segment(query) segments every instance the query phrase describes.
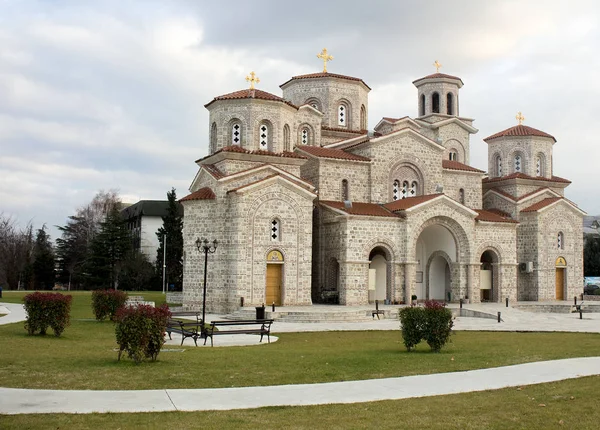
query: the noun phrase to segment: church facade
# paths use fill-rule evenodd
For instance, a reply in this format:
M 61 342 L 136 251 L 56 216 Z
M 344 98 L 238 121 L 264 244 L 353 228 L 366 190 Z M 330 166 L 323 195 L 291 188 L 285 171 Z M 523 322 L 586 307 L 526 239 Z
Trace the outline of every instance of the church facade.
M 580 293 L 583 282 L 582 210 L 563 196 L 569 181 L 554 175 L 552 153 L 555 137 L 520 123 L 484 139 L 488 146 L 487 173 L 470 165 L 470 137 L 477 132 L 473 119 L 460 115 L 459 92 L 463 84 L 461 78 L 437 72 L 414 81 L 417 91 L 418 117 L 383 117 L 370 132 L 367 124 L 369 87 L 362 79 L 328 72 L 296 76 L 281 85 L 281 97 L 255 88 L 256 76 L 250 75 L 251 88 L 219 96 L 207 104 L 210 126 L 209 155 L 196 161 L 199 168 L 188 195 L 180 200 L 184 208 L 184 306 L 195 309 L 202 306 L 204 257 L 194 244 L 199 237 L 218 240 L 217 252 L 209 255 L 206 303 L 209 312 L 230 312 L 244 305 L 310 305 L 314 303 L 365 304 L 378 300 L 393 303 L 409 303 L 415 298 L 451 301 L 566 300 Z

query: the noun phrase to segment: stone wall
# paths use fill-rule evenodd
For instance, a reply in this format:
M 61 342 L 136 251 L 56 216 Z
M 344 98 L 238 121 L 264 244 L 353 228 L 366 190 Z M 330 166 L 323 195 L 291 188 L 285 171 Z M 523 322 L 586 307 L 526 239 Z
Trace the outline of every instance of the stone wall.
M 443 178 L 444 194 L 472 209 L 482 209 L 482 184 L 481 180 L 483 175 L 479 173 L 467 172 L 447 169 L 443 169 Z M 461 188 L 464 192 L 464 202 L 461 202 L 460 193 Z
M 515 154 L 520 153 L 522 156 L 522 168 L 521 172 L 527 175 L 535 177 L 537 173 L 536 159 L 539 154 L 542 158 L 543 170 L 541 177 L 551 178 L 553 173 L 552 158 L 552 152 L 554 141 L 549 138 L 530 136 L 511 136 L 491 140 L 488 144 L 488 171 L 491 177 L 497 177 L 496 157 L 501 155 L 502 161 L 502 176 L 510 175 L 515 172 L 514 161 Z
M 349 200 L 357 202 L 369 202 L 370 196 L 370 176 L 369 174 L 370 166 L 368 162 L 356 162 L 322 158 L 318 160 L 319 168 L 318 167 L 319 176 L 316 185 L 319 191 L 319 199 L 326 200 L 342 201 L 342 180 L 348 180 Z

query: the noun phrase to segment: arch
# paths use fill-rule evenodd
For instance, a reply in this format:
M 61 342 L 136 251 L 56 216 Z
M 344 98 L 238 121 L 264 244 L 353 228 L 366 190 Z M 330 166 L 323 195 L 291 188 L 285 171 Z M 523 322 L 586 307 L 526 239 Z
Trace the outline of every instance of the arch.
M 493 168 L 493 172 L 494 176 L 499 177 L 503 176 L 503 169 L 502 156 L 498 153 L 496 153 L 493 157 L 493 164 L 494 162 Z
M 388 300 L 391 296 L 390 292 L 391 278 L 390 280 L 391 270 L 390 251 L 384 247 L 378 246 L 373 248 L 369 254 L 369 264 L 368 301 L 373 302 L 376 300 Z
M 341 193 L 342 201 L 349 201 L 350 199 L 349 184 L 347 179 L 343 179 L 341 182 Z
M 258 128 L 258 149 L 268 151 L 273 151 L 273 132 L 272 134 L 273 128 L 271 122 L 265 119 L 260 121 Z
M 422 93 L 419 99 L 419 115 L 421 116 L 425 116 L 425 104 L 426 106 L 425 99 L 425 95 L 423 94 Z
M 466 152 L 465 146 L 460 140 L 453 138 L 445 141 L 443 145 L 446 149 L 447 147 L 448 155 L 451 151 L 456 153 L 456 159 L 453 160 L 457 162 L 465 163 L 467 158 L 466 156 L 467 150 Z
M 432 113 L 440 113 L 440 97 L 438 92 L 434 92 L 431 97 Z
M 213 122 L 211 126 L 210 137 L 210 146 L 209 151 L 211 154 L 215 152 L 216 152 L 217 144 L 217 126 L 216 122 Z
M 298 141 L 299 141 L 301 145 L 313 145 L 314 139 L 314 132 L 311 126 L 310 125 L 305 123 L 305 124 L 300 125 L 299 129 L 298 130 Z
M 367 115 L 366 108 L 364 104 L 361 105 L 360 114 L 360 129 L 363 130 L 367 130 Z
M 230 131 L 229 136 L 228 146 L 234 145 L 237 146 L 243 146 L 244 140 L 243 134 L 244 128 L 241 120 L 237 118 L 232 118 L 229 122 L 228 127 Z
M 337 120 L 336 122 L 338 127 L 351 128 L 351 120 L 352 114 L 351 109 L 351 105 L 349 101 L 345 99 L 340 99 L 337 104 L 337 117 L 336 115 Z
M 450 268 L 452 263 L 450 256 L 445 251 L 435 251 L 428 258 L 425 271 L 426 275 L 425 284 L 425 298 L 431 300 L 438 300 L 445 301 L 451 297 L 452 289 L 452 276 Z
M 318 98 L 314 97 L 309 97 L 305 102 L 305 103 L 318 110 L 321 112 L 323 111 L 321 102 Z
M 500 288 L 498 264 L 499 262 L 499 254 L 492 247 L 487 247 L 480 255 L 480 264 L 481 262 L 479 277 L 480 299 L 483 302 L 497 302 L 500 298 Z
M 455 147 L 448 150 L 448 159 L 452 161 L 458 161 L 458 152 Z
M 466 262 L 470 261 L 471 253 L 471 247 L 468 235 L 462 226 L 454 219 L 444 216 L 438 215 L 430 218 L 423 222 L 419 228 L 413 230 L 413 234 L 407 237 L 407 259 L 410 261 L 417 261 L 416 250 L 417 242 L 424 230 L 431 226 L 436 225 L 444 227 L 453 237 L 456 248 L 456 262 Z
M 448 91 L 447 95 L 447 99 L 446 103 L 447 107 L 447 114 L 450 115 L 454 115 L 454 98 L 452 93 Z
M 284 150 L 284 151 L 289 152 L 292 150 L 291 146 L 290 135 L 290 128 L 288 124 L 285 124 L 283 130 Z
M 545 172 L 546 170 L 546 166 L 545 157 L 543 153 L 538 153 L 536 156 L 536 176 L 541 177 L 546 176 Z
M 390 192 L 390 200 L 397 200 L 401 198 L 417 196 L 422 194 L 424 189 L 424 177 L 419 167 L 410 161 L 402 160 L 393 166 L 390 170 L 390 178 L 388 183 L 392 185 Z M 413 189 L 413 184 L 415 185 Z

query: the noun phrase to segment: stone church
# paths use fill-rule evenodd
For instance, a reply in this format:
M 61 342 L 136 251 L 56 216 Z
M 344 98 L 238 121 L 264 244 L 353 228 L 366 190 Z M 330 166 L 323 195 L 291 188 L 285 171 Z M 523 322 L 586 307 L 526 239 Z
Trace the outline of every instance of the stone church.
M 226 313 L 244 305 L 310 305 L 318 302 L 360 306 L 377 300 L 388 303 L 409 303 L 413 298 L 451 301 L 566 300 L 581 292 L 583 277 L 582 211 L 563 194 L 570 181 L 554 175 L 552 150 L 557 140 L 550 134 L 522 124 L 522 114 L 517 115 L 518 124 L 483 139 L 488 146 L 488 172 L 470 166 L 470 138 L 478 131 L 472 118 L 461 115 L 459 94 L 463 80 L 438 71 L 415 80 L 417 117 L 384 117 L 370 130 L 368 120 L 370 87 L 360 78 L 327 72 L 327 62 L 333 58 L 323 49 L 324 72 L 295 76 L 280 85 L 281 96 L 254 88 L 259 81 L 253 72 L 246 78 L 251 87 L 216 97 L 205 106 L 209 112 L 209 154 L 195 162 L 200 167 L 191 185 L 190 194 L 180 200 L 184 207 L 184 307 L 199 308 L 202 304 L 204 257 L 194 242 L 200 237 L 219 240 L 216 252 L 208 256 L 206 310 Z

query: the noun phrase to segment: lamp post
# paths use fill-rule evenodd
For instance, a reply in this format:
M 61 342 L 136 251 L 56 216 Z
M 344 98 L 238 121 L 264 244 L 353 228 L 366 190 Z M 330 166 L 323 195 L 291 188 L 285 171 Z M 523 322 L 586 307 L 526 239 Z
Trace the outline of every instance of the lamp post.
M 205 320 L 206 298 L 207 269 L 207 257 L 209 253 L 214 253 L 216 250 L 218 242 L 215 238 L 212 243 L 206 238 L 197 238 L 196 242 L 196 246 L 199 252 L 203 252 L 205 256 L 204 263 L 204 272 L 203 295 L 202 322 L 201 329 L 202 337 L 205 338 Z

